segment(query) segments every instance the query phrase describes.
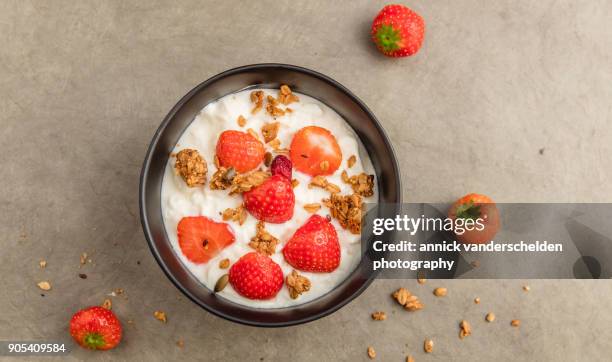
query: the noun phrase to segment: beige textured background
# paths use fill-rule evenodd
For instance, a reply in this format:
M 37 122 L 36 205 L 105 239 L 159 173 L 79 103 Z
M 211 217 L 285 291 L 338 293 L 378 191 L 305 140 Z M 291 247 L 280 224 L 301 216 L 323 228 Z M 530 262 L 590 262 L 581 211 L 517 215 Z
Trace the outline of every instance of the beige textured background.
M 612 2 L 604 0 L 562 1 L 405 1 L 427 19 L 425 46 L 415 58 L 396 60 L 382 58 L 368 41 L 369 23 L 384 2 L 374 1 L 185 1 L 180 3 L 153 1 L 0 1 L 0 162 L 0 238 L 3 248 L 0 257 L 0 340 L 48 340 L 67 335 L 68 317 L 83 305 L 100 303 L 113 288 L 125 288 L 126 296 L 113 298 L 115 311 L 126 324 L 124 341 L 117 350 L 100 354 L 77 349 L 69 357 L 79 359 L 306 361 L 366 360 L 366 346 L 374 345 L 381 361 L 402 361 L 409 352 L 419 361 L 607 360 L 612 352 L 612 284 L 608 281 L 531 281 L 529 294 L 520 290 L 525 281 L 431 281 L 422 287 L 411 281 L 377 281 L 358 299 L 330 317 L 295 328 L 264 330 L 236 325 L 208 314 L 181 296 L 161 272 L 147 248 L 139 223 L 137 193 L 139 170 L 149 139 L 165 114 L 180 97 L 199 82 L 230 67 L 259 62 L 285 62 L 313 68 L 342 82 L 368 104 L 389 132 L 401 163 L 406 201 L 448 201 L 469 191 L 479 191 L 505 202 L 612 202 Z M 410 315 L 395 307 L 387 294 L 401 284 L 423 297 L 427 309 Z M 457 338 L 459 320 L 471 320 L 474 334 L 462 342 Z M 390 318 L 381 324 L 370 321 L 369 312 L 384 308 Z M 424 337 L 434 338 L 436 352 L 427 356 L 421 351 Z M 434 299 L 430 291 L 439 284 L 450 288 L 447 298 Z M 46 278 L 54 287 L 42 297 L 34 284 Z M 165 326 L 151 316 L 157 308 L 168 312 L 168 322 Z M 89 252 L 94 263 L 79 269 L 79 254 Z M 497 322 L 486 325 L 482 318 L 488 310 L 497 313 Z M 513 317 L 523 320 L 519 330 L 508 326 Z M 49 260 L 45 271 L 37 268 L 40 257 Z M 182 350 L 174 344 L 179 339 L 186 341 Z M 481 305 L 473 305 L 475 295 L 482 299 Z

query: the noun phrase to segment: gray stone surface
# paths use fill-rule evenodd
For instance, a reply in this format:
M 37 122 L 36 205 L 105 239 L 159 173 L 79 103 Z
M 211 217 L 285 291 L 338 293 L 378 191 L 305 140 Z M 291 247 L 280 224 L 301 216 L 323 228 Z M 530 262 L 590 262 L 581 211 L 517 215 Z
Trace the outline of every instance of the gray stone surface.
M 100 303 L 113 288 L 125 288 L 125 295 L 113 298 L 113 309 L 125 323 L 125 339 L 118 349 L 100 354 L 76 349 L 69 359 L 204 360 L 366 361 L 366 346 L 374 345 L 381 361 L 402 361 L 409 352 L 419 361 L 448 360 L 608 360 L 612 349 L 611 283 L 607 281 L 529 281 L 531 293 L 520 290 L 525 281 L 430 281 L 423 287 L 412 281 L 378 281 L 347 307 L 327 318 L 295 328 L 262 330 L 226 322 L 198 308 L 179 293 L 164 276 L 148 250 L 139 224 L 137 194 L 139 170 L 148 142 L 164 115 L 182 95 L 202 80 L 231 67 L 258 62 L 286 62 L 316 69 L 340 81 L 365 101 L 384 124 L 400 157 L 406 201 L 448 201 L 469 191 L 485 192 L 499 201 L 612 202 L 612 86 L 612 3 L 606 0 L 578 1 L 407 1 L 427 19 L 425 46 L 415 58 L 396 60 L 381 57 L 368 40 L 369 23 L 384 2 L 374 1 L 188 1 L 179 3 L 154 1 L 5 1 L 0 2 L 0 160 L 0 238 L 4 250 L 0 254 L 0 340 L 46 340 L 66 336 L 69 316 L 83 305 Z M 389 292 L 403 284 L 423 298 L 427 309 L 412 315 L 393 306 Z M 462 341 L 457 338 L 459 320 L 471 320 L 474 335 Z M 390 313 L 388 321 L 373 323 L 368 314 L 380 308 Z M 448 297 L 435 300 L 430 291 L 439 284 L 450 288 Z M 425 336 L 435 339 L 435 353 L 426 356 L 421 350 Z M 48 279 L 54 287 L 42 297 L 35 283 Z M 168 323 L 164 325 L 151 316 L 156 309 L 167 311 Z M 79 269 L 79 254 L 88 252 L 93 262 Z M 497 321 L 489 325 L 482 320 L 488 310 L 496 313 Z M 524 321 L 519 330 L 508 326 L 513 317 Z M 49 261 L 45 271 L 37 268 L 40 257 Z M 186 341 L 182 350 L 174 344 L 179 339 Z M 479 306 L 471 301 L 476 295 L 483 299 Z

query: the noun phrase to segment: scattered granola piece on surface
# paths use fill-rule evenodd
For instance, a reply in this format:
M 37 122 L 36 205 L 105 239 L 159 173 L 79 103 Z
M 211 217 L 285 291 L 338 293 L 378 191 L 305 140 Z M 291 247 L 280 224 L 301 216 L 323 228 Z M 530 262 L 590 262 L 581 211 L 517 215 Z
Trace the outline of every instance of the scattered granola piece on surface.
M 188 187 L 194 187 L 198 185 L 206 185 L 207 167 L 206 162 L 197 150 L 189 149 L 184 149 L 176 154 L 175 170 L 183 179 L 186 183 Z
M 428 353 L 432 353 L 433 351 L 434 344 L 433 340 L 429 339 L 425 339 L 424 342 L 424 347 L 423 347 L 425 352 Z
M 39 262 L 39 266 L 42 270 L 43 269 L 46 267 L 47 263 L 47 261 L 43 259 L 42 258 Z
M 407 289 L 403 288 L 399 288 L 399 289 L 395 291 L 392 295 L 393 298 L 408 311 L 414 311 L 423 309 L 424 305 L 420 301 L 417 296 L 410 293 Z
M 87 261 L 88 254 L 85 252 L 83 252 L 80 257 L 80 263 L 81 265 L 85 265 Z
M 443 297 L 447 295 L 447 288 L 442 287 L 438 287 L 433 290 L 433 294 L 437 297 Z
M 242 204 L 235 208 L 228 208 L 223 211 L 222 216 L 223 220 L 226 221 L 231 220 L 239 223 L 239 225 L 243 225 L 247 217 L 247 213 L 243 203 Z
M 515 327 L 519 327 L 521 323 L 521 321 L 517 319 L 511 321 L 511 326 Z
M 230 265 L 230 260 L 227 258 L 223 259 L 219 262 L 219 268 L 222 269 L 227 269 Z
M 181 339 L 179 339 L 176 343 L 179 348 L 183 348 L 184 346 L 184 341 Z
M 470 324 L 466 320 L 462 320 L 460 323 L 460 329 L 459 338 L 462 339 L 466 337 L 471 335 L 471 328 Z
M 263 125 L 261 129 L 264 139 L 265 143 L 268 143 L 277 138 L 278 132 L 280 127 L 280 123 L 278 122 L 275 122 L 271 123 L 267 123 Z
M 487 322 L 493 322 L 495 319 L 495 314 L 491 312 L 487 313 L 487 314 L 485 318 Z
M 106 309 L 111 310 L 112 308 L 112 301 L 109 299 L 105 299 L 102 304 L 102 307 Z
M 415 360 L 412 355 L 408 355 L 410 356 L 407 356 L 406 361 L 407 362 L 415 362 Z
M 419 271 L 417 274 L 417 280 L 418 284 L 423 285 L 425 284 L 427 279 L 425 277 L 425 273 L 423 271 Z
M 154 317 L 158 320 L 164 323 L 168 322 L 167 321 L 167 318 L 165 312 L 159 310 L 154 312 Z
M 310 204 L 305 204 L 303 207 L 306 211 L 310 213 L 314 213 L 318 211 L 321 207 L 321 204 L 317 203 L 308 203 Z
M 309 291 L 311 287 L 311 283 L 309 279 L 301 275 L 294 269 L 286 278 L 286 284 L 291 298 L 294 299 L 298 298 L 298 296 L 305 292 Z
M 477 260 L 475 260 L 470 263 L 473 268 L 478 268 L 480 266 L 480 262 Z
M 259 252 L 263 253 L 269 256 L 275 253 L 276 247 L 280 241 L 265 230 L 265 223 L 260 220 L 257 224 L 257 231 L 256 235 L 252 238 L 248 245 Z
M 479 304 L 480 303 L 480 299 L 481 298 L 477 297 L 474 299 L 474 303 L 476 304 Z
M 377 311 L 373 313 L 372 313 L 371 317 L 373 320 L 380 321 L 386 320 L 387 317 L 385 312 L 383 311 Z
M 374 359 L 376 358 L 376 353 L 373 347 L 372 346 L 368 346 L 367 350 L 367 354 L 369 358 L 373 360 Z
M 530 287 L 529 285 L 525 285 L 522 287 L 525 292 L 529 292 L 530 291 Z
M 37 282 L 37 286 L 42 290 L 46 291 L 51 290 L 51 286 L 50 282 L 46 281 L 42 281 L 38 283 Z
M 362 209 L 363 205 L 361 196 L 357 194 L 349 195 L 341 195 L 338 193 L 332 193 L 330 198 L 323 200 L 324 205 L 330 209 L 331 215 L 333 218 L 337 219 L 340 224 L 344 229 L 348 229 L 352 234 L 360 234 L 361 230 Z

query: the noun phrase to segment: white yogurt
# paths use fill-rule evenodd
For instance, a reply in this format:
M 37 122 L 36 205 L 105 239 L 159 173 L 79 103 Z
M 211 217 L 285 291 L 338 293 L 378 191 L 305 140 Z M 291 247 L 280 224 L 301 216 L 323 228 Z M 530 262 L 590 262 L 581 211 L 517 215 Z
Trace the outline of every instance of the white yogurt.
M 207 287 L 212 290 L 217 280 L 229 270 L 219 269 L 219 261 L 227 257 L 233 263 L 246 253 L 254 250 L 247 245 L 256 233 L 256 219 L 250 214 L 243 225 L 228 220 L 235 235 L 235 242 L 221 251 L 219 255 L 204 264 L 194 264 L 184 256 L 178 244 L 177 231 L 178 222 L 184 217 L 202 215 L 217 221 L 223 221 L 220 214 L 227 208 L 235 208 L 243 202 L 240 195 L 229 196 L 227 190 L 211 190 L 208 183 L 203 187 L 189 188 L 174 171 L 175 158 L 170 158 L 165 171 L 161 192 L 162 213 L 167 234 L 175 252 L 192 273 Z M 300 100 L 288 106 L 294 111 L 276 119 L 281 123 L 277 138 L 281 141 L 281 147 L 288 148 L 295 132 L 304 127 L 314 125 L 326 128 L 334 134 L 342 150 L 343 161 L 339 169 L 326 179 L 341 187 L 343 195 L 352 193 L 351 187 L 341 181 L 340 173 L 346 169 L 350 175 L 364 172 L 374 174 L 370 158 L 355 133 L 335 111 L 319 101 L 306 95 L 296 93 Z M 177 142 L 174 153 L 186 148 L 196 149 L 205 158 L 208 168 L 208 180 L 216 170 L 214 163 L 215 148 L 220 133 L 229 129 L 245 131 L 250 127 L 259 134 L 262 126 L 275 120 L 263 110 L 251 116 L 252 103 L 249 98 L 252 88 L 226 96 L 204 107 Z M 337 221 L 333 220 L 341 246 L 341 263 L 333 273 L 317 273 L 299 272 L 311 280 L 311 290 L 292 300 L 285 285 L 272 300 L 252 300 L 239 295 L 229 284 L 219 295 L 236 303 L 257 308 L 279 308 L 297 305 L 313 300 L 325 294 L 345 280 L 358 264 L 361 258 L 360 237 L 342 228 Z M 266 230 L 280 240 L 272 259 L 282 267 L 284 277 L 294 269 L 284 259 L 281 251 L 286 242 L 293 234 L 311 215 L 302 208 L 307 203 L 320 203 L 322 199 L 329 197 L 329 192 L 319 188 L 307 188 L 311 177 L 293 169 L 293 177 L 300 181 L 295 190 L 295 209 L 292 219 L 282 224 L 265 223 Z M 357 155 L 357 161 L 351 169 L 346 168 L 346 160 L 352 155 Z M 240 114 L 247 118 L 247 125 L 243 128 L 238 126 L 237 119 Z M 265 93 L 277 97 L 278 90 L 264 89 Z M 373 197 L 363 199 L 366 202 L 375 202 L 378 194 L 376 189 Z M 324 205 L 317 213 L 324 216 L 330 213 Z M 266 145 L 266 151 L 272 150 Z

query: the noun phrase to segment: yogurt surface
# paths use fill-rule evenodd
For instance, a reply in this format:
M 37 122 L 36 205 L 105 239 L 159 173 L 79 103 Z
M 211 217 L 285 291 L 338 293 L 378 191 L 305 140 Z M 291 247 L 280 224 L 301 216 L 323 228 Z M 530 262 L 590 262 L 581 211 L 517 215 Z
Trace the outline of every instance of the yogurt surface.
M 254 250 L 248 244 L 256 232 L 257 219 L 249 214 L 243 225 L 230 221 L 223 221 L 221 214 L 225 209 L 238 207 L 243 201 L 240 195 L 228 195 L 229 190 L 211 190 L 208 185 L 190 188 L 174 170 L 175 157 L 170 157 L 165 170 L 161 196 L 164 225 L 174 251 L 195 277 L 211 290 L 222 275 L 228 273 L 228 269 L 219 269 L 219 261 L 228 258 L 232 264 L 242 256 Z M 351 186 L 343 182 L 340 175 L 344 169 L 351 176 L 363 172 L 374 174 L 370 159 L 357 136 L 347 123 L 332 109 L 314 98 L 298 93 L 299 101 L 288 105 L 293 111 L 275 119 L 263 110 L 251 115 L 252 104 L 249 96 L 254 88 L 227 95 L 203 108 L 181 137 L 174 149 L 173 154 L 185 148 L 195 149 L 205 158 L 208 169 L 208 181 L 216 169 L 214 163 L 215 149 L 219 135 L 226 130 L 237 130 L 245 132 L 251 127 L 262 139 L 260 130 L 265 123 L 280 122 L 280 128 L 277 136 L 283 148 L 289 148 L 293 135 L 303 127 L 314 125 L 328 129 L 335 136 L 342 151 L 343 161 L 338 170 L 326 178 L 340 187 L 342 194 L 353 194 Z M 360 236 L 352 234 L 333 219 L 332 223 L 336 229 L 341 248 L 341 261 L 339 267 L 332 273 L 313 273 L 297 271 L 311 281 L 311 289 L 295 299 L 291 299 L 286 284 L 271 300 L 252 300 L 239 295 L 229 283 L 218 295 L 236 303 L 256 308 L 280 308 L 302 304 L 322 296 L 344 281 L 360 262 L 361 256 Z M 178 244 L 177 225 L 184 216 L 207 216 L 214 221 L 228 223 L 235 234 L 235 242 L 221 251 L 219 255 L 204 264 L 194 264 L 184 256 Z M 295 206 L 293 218 L 282 224 L 265 223 L 266 230 L 280 240 L 275 253 L 271 257 L 281 268 L 285 277 L 294 269 L 285 261 L 281 251 L 293 234 L 312 215 L 303 208 L 304 204 L 319 203 L 330 196 L 328 191 L 320 188 L 308 188 L 311 176 L 293 169 L 293 178 L 300 182 L 294 189 L 295 197 Z M 365 203 L 378 201 L 378 192 L 375 179 L 374 196 L 362 199 Z M 350 169 L 347 165 L 347 159 L 354 154 L 358 160 Z M 248 120 L 244 127 L 238 126 L 237 119 L 241 114 Z M 266 95 L 278 96 L 278 89 L 263 89 Z M 330 212 L 323 204 L 317 214 L 324 216 Z M 266 151 L 276 155 L 267 144 Z

